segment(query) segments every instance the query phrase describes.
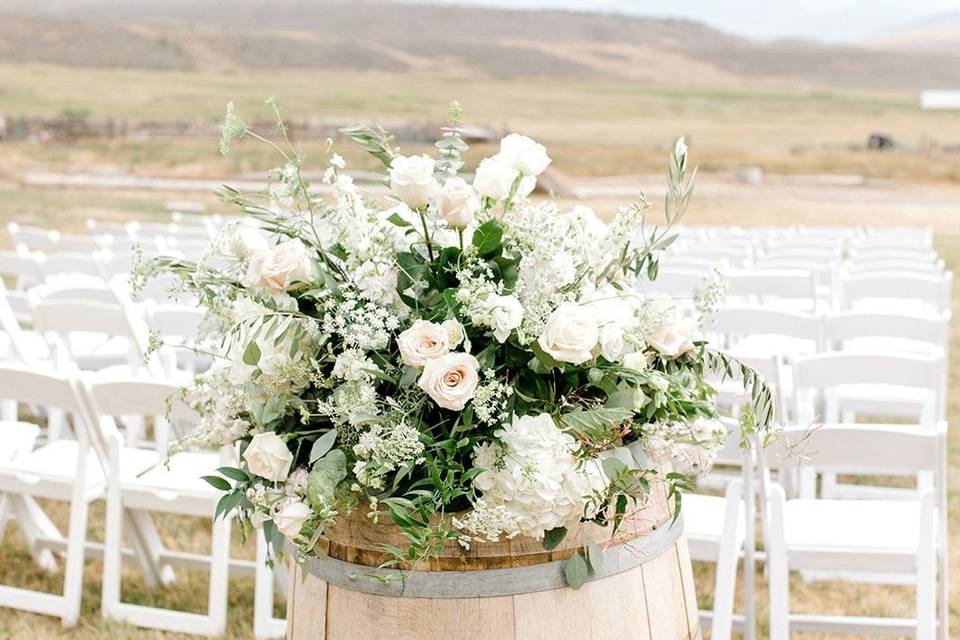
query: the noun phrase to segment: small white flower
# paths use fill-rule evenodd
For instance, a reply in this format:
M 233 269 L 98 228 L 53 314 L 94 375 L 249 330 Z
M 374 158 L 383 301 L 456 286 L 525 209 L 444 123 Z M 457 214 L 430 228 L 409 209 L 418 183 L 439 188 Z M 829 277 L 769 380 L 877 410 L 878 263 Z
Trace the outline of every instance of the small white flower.
M 530 138 L 513 132 L 501 140 L 499 155 L 512 167 L 526 176 L 536 176 L 543 172 L 551 162 L 544 146 Z
M 263 432 L 253 436 L 242 457 L 247 463 L 250 472 L 258 476 L 274 482 L 281 482 L 287 479 L 293 456 L 284 441 L 275 432 Z
M 479 363 L 474 356 L 464 353 L 449 353 L 444 356 L 427 361 L 423 371 L 417 383 L 440 407 L 455 411 L 461 411 L 473 396 L 479 381 Z
M 330 165 L 339 169 L 343 169 L 345 166 L 345 161 L 340 155 L 335 153 L 331 156 L 330 161 Z
M 480 201 L 474 189 L 460 177 L 452 177 L 445 182 L 436 198 L 437 212 L 451 227 L 462 229 L 471 224 L 480 208 Z
M 409 366 L 418 367 L 423 367 L 429 360 L 438 358 L 448 353 L 450 349 L 448 329 L 435 323 L 419 319 L 414 324 L 399 335 L 397 341 L 403 362 Z
M 458 321 L 454 319 L 449 319 L 441 323 L 441 327 L 447 332 L 447 344 L 450 349 L 455 349 L 466 341 L 466 334 L 463 325 Z M 467 345 L 466 350 L 469 351 L 469 345 Z
M 575 303 L 567 302 L 560 305 L 550 316 L 538 341 L 541 348 L 556 360 L 576 364 L 583 364 L 593 357 L 592 352 L 599 339 L 599 329 L 594 315 L 587 309 Z
M 418 208 L 427 205 L 433 198 L 439 190 L 439 185 L 434 177 L 435 161 L 427 155 L 419 156 L 397 156 L 391 161 L 389 173 L 391 191 L 403 202 L 412 208 Z
M 609 323 L 600 328 L 598 341 L 599 353 L 607 360 L 611 362 L 616 362 L 622 357 L 626 348 L 623 329 L 617 323 Z
M 623 358 L 623 363 L 624 368 L 637 372 L 644 372 L 649 366 L 646 354 L 639 350 L 626 354 Z

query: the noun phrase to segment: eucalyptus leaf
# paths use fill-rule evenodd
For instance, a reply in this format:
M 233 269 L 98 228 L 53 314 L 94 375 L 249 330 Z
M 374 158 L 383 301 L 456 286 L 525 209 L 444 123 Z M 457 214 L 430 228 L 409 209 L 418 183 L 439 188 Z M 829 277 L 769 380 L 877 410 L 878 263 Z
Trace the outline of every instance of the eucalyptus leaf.
M 324 434 L 314 442 L 311 448 L 309 460 L 311 465 L 331 450 L 337 438 L 337 429 L 331 429 Z
M 602 550 L 594 541 L 587 544 L 587 558 L 592 574 L 598 574 L 602 573 L 604 559 Z
M 242 356 L 243 363 L 252 366 L 256 366 L 261 358 L 261 351 L 256 341 L 251 340 L 246 347 Z
M 573 589 L 577 591 L 586 581 L 589 574 L 589 569 L 586 560 L 578 553 L 577 552 L 564 563 L 564 574 L 566 583 Z
M 567 533 L 567 529 L 564 527 L 557 527 L 545 532 L 543 542 L 544 550 L 554 550 L 565 537 Z

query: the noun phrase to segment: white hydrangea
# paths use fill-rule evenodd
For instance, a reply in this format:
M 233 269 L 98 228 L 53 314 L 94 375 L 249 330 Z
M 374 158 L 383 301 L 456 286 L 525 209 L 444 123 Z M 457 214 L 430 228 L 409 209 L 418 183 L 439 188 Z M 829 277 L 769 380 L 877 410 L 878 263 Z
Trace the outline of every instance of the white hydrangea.
M 520 534 L 540 539 L 546 531 L 557 527 L 571 525 L 583 517 L 591 493 L 605 488 L 606 480 L 597 461 L 580 462 L 576 456 L 578 445 L 574 438 L 560 430 L 548 414 L 515 418 L 511 424 L 496 433 L 501 444 L 483 443 L 474 449 L 474 465 L 481 470 L 472 483 L 489 506 L 502 506 L 510 517 L 515 519 Z

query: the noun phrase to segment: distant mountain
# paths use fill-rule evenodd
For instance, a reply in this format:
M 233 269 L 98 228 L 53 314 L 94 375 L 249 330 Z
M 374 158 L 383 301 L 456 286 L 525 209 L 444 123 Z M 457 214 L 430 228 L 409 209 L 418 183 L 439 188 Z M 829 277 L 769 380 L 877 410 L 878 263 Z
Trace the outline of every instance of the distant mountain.
M 902 29 L 891 32 L 871 41 L 867 44 L 874 48 L 900 52 L 936 54 L 960 55 L 960 13 L 942 15 L 919 22 Z
M 835 46 L 799 41 L 759 42 L 730 35 L 693 21 L 554 11 L 508 11 L 455 6 L 412 5 L 360 0 L 5 0 L 0 7 L 0 62 L 186 69 L 300 68 L 495 77 L 597 77 L 670 84 L 735 86 L 739 83 L 834 85 L 849 88 L 917 88 L 960 85 L 960 50 L 912 50 L 898 45 L 861 47 Z

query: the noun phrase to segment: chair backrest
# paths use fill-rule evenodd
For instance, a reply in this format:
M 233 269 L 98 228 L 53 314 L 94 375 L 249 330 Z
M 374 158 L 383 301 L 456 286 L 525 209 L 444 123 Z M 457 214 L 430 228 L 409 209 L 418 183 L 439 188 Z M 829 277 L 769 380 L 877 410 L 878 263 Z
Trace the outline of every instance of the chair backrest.
M 67 234 L 61 233 L 58 242 L 58 250 L 65 252 L 94 252 L 102 250 L 110 246 L 113 237 L 108 234 L 87 235 L 71 234 Z
M 643 293 L 660 293 L 690 297 L 696 290 L 705 286 L 714 275 L 714 271 L 706 270 L 682 269 L 673 269 L 667 268 L 659 273 L 655 281 L 638 283 L 638 290 Z
M 70 284 L 55 280 L 54 283 L 32 289 L 30 293 L 31 297 L 47 300 L 98 302 L 106 304 L 118 304 L 122 301 L 117 290 L 105 283 L 99 284 L 91 280 Z
M 808 428 L 795 426 L 783 428 L 781 442 L 787 446 L 773 446 L 765 452 L 766 459 L 771 467 L 785 468 L 808 465 L 815 466 L 818 472 L 829 471 L 859 475 L 872 474 L 887 476 L 913 476 L 922 471 L 932 472 L 937 479 L 936 486 L 940 492 L 945 489 L 946 424 L 940 421 L 934 429 L 919 429 L 911 425 L 831 424 Z
M 852 309 L 860 305 L 870 305 L 871 301 L 894 300 L 913 301 L 918 304 L 937 311 L 947 310 L 951 308 L 952 282 L 952 273 L 948 272 L 942 276 L 899 272 L 873 272 L 866 274 L 847 276 L 841 279 L 841 291 L 840 304 L 842 309 Z
M 38 268 L 45 278 L 78 274 L 98 279 L 102 278 L 102 273 L 98 261 L 98 253 L 65 252 L 38 254 Z
M 42 274 L 33 255 L 25 251 L 16 251 L 0 250 L 0 277 L 5 276 L 14 278 L 16 289 L 24 289 L 39 282 L 42 278 Z
M 818 349 L 821 344 L 821 328 L 819 316 L 808 313 L 788 311 L 755 305 L 726 306 L 717 311 L 710 330 L 722 333 L 729 339 L 739 336 L 762 335 L 782 336 L 813 341 Z
M 853 353 L 837 352 L 812 355 L 798 358 L 793 362 L 793 387 L 795 406 L 795 417 L 802 419 L 810 415 L 804 411 L 804 402 L 810 397 L 804 393 L 813 390 L 823 392 L 828 399 L 834 395 L 838 387 L 845 385 L 884 385 L 922 390 L 928 392 L 921 418 L 929 420 L 942 414 L 942 390 L 944 359 L 941 355 Z M 834 413 L 828 405 L 827 413 Z
M 35 365 L 23 364 L 0 363 L 0 401 L 28 405 L 33 410 L 40 408 L 63 411 L 70 416 L 74 434 L 84 449 L 88 441 L 89 414 L 72 376 L 56 373 L 47 368 L 37 369 Z
M 205 313 L 202 309 L 193 306 L 175 305 L 160 305 L 149 303 L 145 306 L 147 323 L 151 330 L 158 331 L 164 336 L 171 336 L 192 341 L 196 339 L 200 323 L 204 320 Z
M 940 314 L 921 314 L 906 312 L 876 312 L 855 310 L 829 313 L 823 317 L 823 336 L 826 346 L 834 348 L 843 348 L 845 343 L 866 338 L 888 338 L 904 341 L 914 342 L 944 350 L 948 347 L 951 314 L 948 310 Z
M 735 271 L 731 270 L 725 273 L 728 283 L 728 296 L 736 297 L 782 298 L 804 300 L 809 300 L 812 307 L 816 299 L 816 283 L 813 274 L 808 271 L 794 270 L 745 270 Z
M 200 418 L 180 397 L 181 388 L 173 383 L 125 376 L 108 376 L 89 374 L 83 377 L 82 385 L 90 406 L 91 415 L 104 430 L 118 429 L 117 419 L 132 416 L 151 419 L 153 423 L 153 440 L 162 457 L 166 456 L 171 436 L 181 437 L 192 431 Z
M 58 231 L 54 230 L 22 225 L 11 221 L 7 226 L 7 229 L 17 247 L 29 250 L 49 251 L 57 249 L 60 235 Z

